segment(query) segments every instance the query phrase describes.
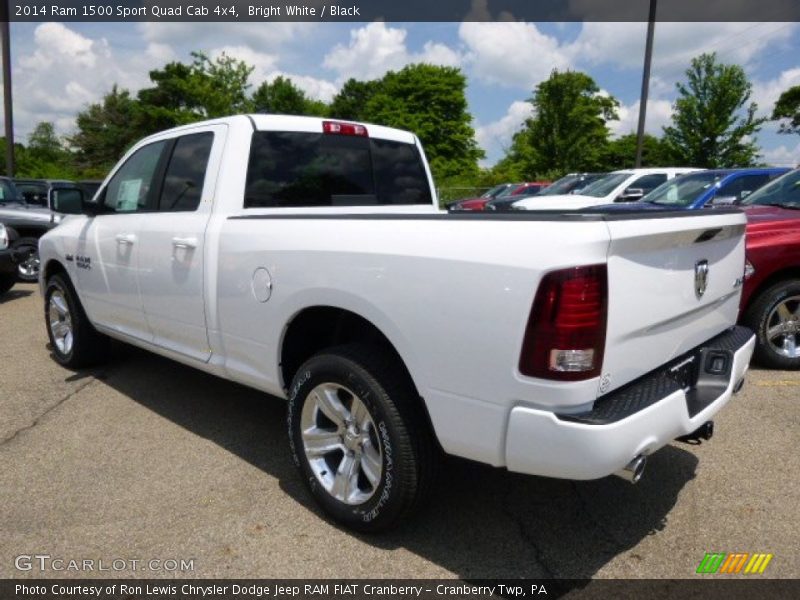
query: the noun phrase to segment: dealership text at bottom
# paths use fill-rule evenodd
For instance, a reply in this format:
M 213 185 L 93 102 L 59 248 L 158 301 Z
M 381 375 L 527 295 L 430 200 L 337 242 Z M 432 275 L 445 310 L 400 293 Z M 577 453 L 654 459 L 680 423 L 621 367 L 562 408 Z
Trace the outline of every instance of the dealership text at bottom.
M 180 595 L 206 597 L 238 596 L 261 597 L 269 596 L 282 597 L 324 595 L 347 596 L 364 595 L 387 596 L 420 596 L 424 593 L 448 596 L 465 596 L 470 595 L 488 597 L 496 595 L 521 597 L 529 595 L 548 595 L 544 585 L 512 586 L 501 584 L 482 586 L 462 584 L 441 584 L 429 587 L 411 585 L 349 584 L 310 584 L 289 586 L 285 585 L 208 585 L 188 584 L 141 585 L 121 583 L 106 585 L 71 585 L 67 584 L 37 585 L 15 584 L 15 592 L 17 596 L 31 595 L 76 596 L 99 597 L 103 595 L 170 596 Z

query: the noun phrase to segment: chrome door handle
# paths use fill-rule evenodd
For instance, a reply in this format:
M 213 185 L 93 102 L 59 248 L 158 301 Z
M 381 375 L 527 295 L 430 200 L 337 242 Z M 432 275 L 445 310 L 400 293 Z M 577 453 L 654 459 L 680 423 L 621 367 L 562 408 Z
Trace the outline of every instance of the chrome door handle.
M 118 244 L 133 245 L 136 240 L 136 236 L 133 234 L 118 234 L 115 236 Z
M 175 248 L 192 249 L 197 248 L 198 241 L 196 237 L 183 238 L 177 237 L 172 238 L 172 243 Z

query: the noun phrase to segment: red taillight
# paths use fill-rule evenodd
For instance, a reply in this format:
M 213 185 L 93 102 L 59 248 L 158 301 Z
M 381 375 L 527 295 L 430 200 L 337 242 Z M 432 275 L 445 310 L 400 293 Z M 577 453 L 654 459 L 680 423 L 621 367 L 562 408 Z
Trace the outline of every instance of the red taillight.
M 606 333 L 607 307 L 607 265 L 591 265 L 560 270 L 549 273 L 543 278 L 536 295 L 526 329 L 519 365 L 520 372 L 526 376 L 569 381 L 584 380 L 599 376 L 601 372 Z
M 323 132 L 327 134 L 333 134 L 355 136 L 368 137 L 368 132 L 365 126 L 357 124 L 329 121 L 323 121 Z

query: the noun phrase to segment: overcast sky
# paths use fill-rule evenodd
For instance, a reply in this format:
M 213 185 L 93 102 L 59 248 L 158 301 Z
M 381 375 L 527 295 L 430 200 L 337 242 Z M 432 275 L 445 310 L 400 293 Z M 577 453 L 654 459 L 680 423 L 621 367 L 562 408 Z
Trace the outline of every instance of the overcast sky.
M 313 98 L 329 101 L 347 78 L 380 78 L 385 72 L 415 61 L 462 67 L 468 78 L 468 100 L 480 145 L 487 151 L 489 165 L 501 157 L 513 134 L 529 114 L 531 90 L 554 69 L 581 69 L 592 75 L 601 88 L 621 100 L 620 120 L 611 124 L 615 135 L 635 131 L 646 25 L 642 23 L 388 23 L 349 24 L 269 23 L 15 23 L 11 24 L 16 136 L 23 142 L 35 124 L 43 120 L 53 121 L 62 134 L 73 130 L 75 115 L 89 103 L 99 100 L 115 83 L 134 91 L 149 84 L 148 71 L 172 60 L 189 61 L 191 50 L 203 50 L 213 55 L 225 52 L 254 64 L 253 85 L 282 74 L 289 76 Z M 676 86 L 691 58 L 705 51 L 716 51 L 722 61 L 743 65 L 754 85 L 754 98 L 763 114 L 768 114 L 781 91 L 800 82 L 800 23 L 661 23 L 657 25 L 647 131 L 658 134 L 669 119 Z M 767 163 L 793 166 L 800 163 L 800 136 L 777 135 L 777 126 L 769 122 L 759 136 Z

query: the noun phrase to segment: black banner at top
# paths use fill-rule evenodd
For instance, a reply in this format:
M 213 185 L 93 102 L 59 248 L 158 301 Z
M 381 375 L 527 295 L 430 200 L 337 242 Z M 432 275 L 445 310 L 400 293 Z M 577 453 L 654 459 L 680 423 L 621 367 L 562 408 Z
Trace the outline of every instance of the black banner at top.
M 139 21 L 256 22 L 285 21 L 358 22 L 380 20 L 390 22 L 485 21 L 508 21 L 562 22 L 603 21 L 634 22 L 648 20 L 651 1 L 656 2 L 656 20 L 665 22 L 754 21 L 792 22 L 800 21 L 800 0 L 629 0 L 293 0 L 8 0 L 8 20 L 36 22 L 51 21 Z

